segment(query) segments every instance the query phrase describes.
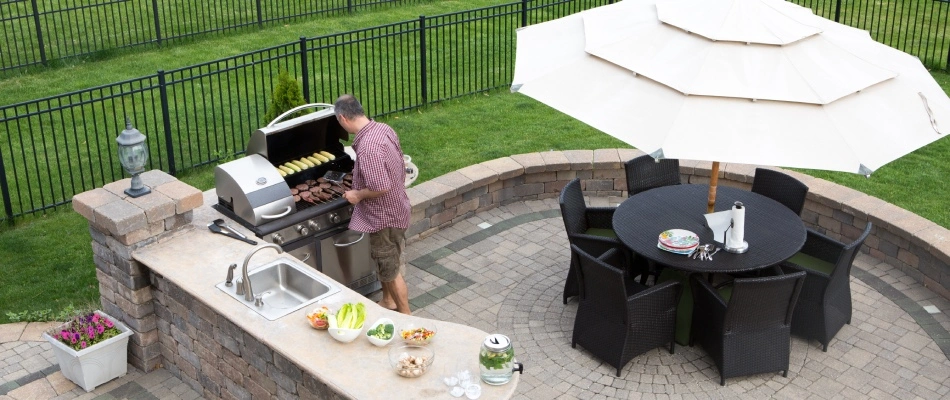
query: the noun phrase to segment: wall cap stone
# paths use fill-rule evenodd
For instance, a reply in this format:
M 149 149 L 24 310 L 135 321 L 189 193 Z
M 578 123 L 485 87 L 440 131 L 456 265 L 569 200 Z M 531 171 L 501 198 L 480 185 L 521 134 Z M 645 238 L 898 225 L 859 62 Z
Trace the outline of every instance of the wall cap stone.
M 527 167 L 520 163 L 513 157 L 502 157 L 497 159 L 484 162 L 481 163 L 481 165 L 494 171 L 498 176 L 500 180 L 510 179 L 525 174 Z

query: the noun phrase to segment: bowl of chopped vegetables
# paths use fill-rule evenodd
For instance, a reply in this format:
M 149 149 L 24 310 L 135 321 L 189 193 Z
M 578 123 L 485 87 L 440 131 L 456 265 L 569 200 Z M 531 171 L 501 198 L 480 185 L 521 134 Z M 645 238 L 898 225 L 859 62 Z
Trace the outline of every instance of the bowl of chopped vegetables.
M 368 340 L 373 344 L 380 347 L 385 346 L 390 343 L 395 335 L 395 331 L 393 321 L 388 318 L 381 318 L 373 323 L 370 328 L 366 333 Z
M 328 329 L 328 316 L 331 315 L 331 310 L 326 306 L 320 306 L 307 313 L 306 317 L 313 328 L 321 330 L 325 330 Z
M 426 321 L 424 325 L 419 323 L 408 323 L 401 329 L 400 334 L 404 343 L 411 345 L 426 345 L 433 339 L 437 332 L 435 324 L 430 321 Z

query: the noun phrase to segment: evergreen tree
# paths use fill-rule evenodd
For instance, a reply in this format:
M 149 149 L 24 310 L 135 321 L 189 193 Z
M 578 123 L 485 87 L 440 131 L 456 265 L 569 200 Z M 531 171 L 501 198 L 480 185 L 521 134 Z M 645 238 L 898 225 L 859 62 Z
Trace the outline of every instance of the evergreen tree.
M 285 112 L 295 107 L 306 104 L 301 88 L 295 78 L 291 77 L 286 70 L 281 69 L 278 76 L 278 81 L 273 93 L 266 113 L 264 117 L 264 125 L 268 124 L 275 118 Z M 303 115 L 309 112 L 308 110 L 303 110 L 285 118 L 286 119 Z

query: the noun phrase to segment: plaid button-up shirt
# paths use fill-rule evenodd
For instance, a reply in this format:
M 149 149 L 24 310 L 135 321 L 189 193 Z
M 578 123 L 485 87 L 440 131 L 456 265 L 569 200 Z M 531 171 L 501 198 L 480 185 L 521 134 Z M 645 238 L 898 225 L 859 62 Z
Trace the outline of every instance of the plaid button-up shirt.
M 401 146 L 394 130 L 386 124 L 371 121 L 356 134 L 353 144 L 356 159 L 353 171 L 353 182 L 352 189 L 357 190 L 368 189 L 374 191 L 389 191 L 381 197 L 365 199 L 356 204 L 349 226 L 354 231 L 373 233 L 385 228 L 396 228 L 407 229 L 410 223 L 411 207 L 404 185 L 406 173 Z

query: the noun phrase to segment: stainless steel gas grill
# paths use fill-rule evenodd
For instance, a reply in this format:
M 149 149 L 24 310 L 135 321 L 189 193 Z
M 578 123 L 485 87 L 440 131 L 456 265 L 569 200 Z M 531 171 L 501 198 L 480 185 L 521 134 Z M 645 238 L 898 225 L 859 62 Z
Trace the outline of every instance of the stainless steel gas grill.
M 256 130 L 251 136 L 245 157 L 218 166 L 215 170 L 215 184 L 218 201 L 213 207 L 250 230 L 262 240 L 279 245 L 287 252 L 339 282 L 364 295 L 374 292 L 380 288 L 375 272 L 376 266 L 370 255 L 368 235 L 348 230 L 347 226 L 352 212 L 352 207 L 342 196 L 344 185 L 329 183 L 322 177 L 331 171 L 350 173 L 355 162 L 344 151 L 343 141 L 349 136 L 337 122 L 331 104 L 309 104 L 289 111 L 267 126 Z M 305 108 L 323 108 L 317 112 L 279 122 L 285 116 Z M 330 153 L 325 162 L 314 155 L 321 152 Z

